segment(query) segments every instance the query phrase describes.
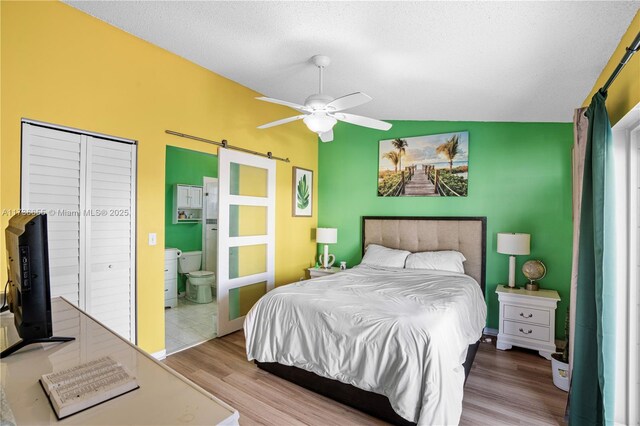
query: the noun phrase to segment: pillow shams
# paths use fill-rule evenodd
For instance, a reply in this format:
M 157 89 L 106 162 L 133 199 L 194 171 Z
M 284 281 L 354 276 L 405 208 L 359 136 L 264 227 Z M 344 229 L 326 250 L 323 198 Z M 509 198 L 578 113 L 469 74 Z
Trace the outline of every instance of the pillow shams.
M 413 253 L 408 256 L 406 260 L 406 269 L 423 269 L 449 271 L 451 272 L 464 273 L 464 268 L 463 263 L 466 259 L 460 252 L 451 250 L 439 251 Z
M 371 244 L 367 246 L 363 259 L 360 263 L 364 265 L 386 267 L 405 268 L 405 261 L 411 253 L 409 251 L 392 249 L 375 244 Z

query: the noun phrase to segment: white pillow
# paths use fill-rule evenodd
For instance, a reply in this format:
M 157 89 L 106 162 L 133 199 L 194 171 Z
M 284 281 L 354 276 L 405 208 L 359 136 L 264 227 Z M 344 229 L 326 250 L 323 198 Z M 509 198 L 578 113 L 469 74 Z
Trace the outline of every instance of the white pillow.
M 406 269 L 423 269 L 449 271 L 451 272 L 464 273 L 464 268 L 463 263 L 466 259 L 460 252 L 450 250 L 446 251 L 438 251 L 411 253 L 406 260 Z
M 411 254 L 409 251 L 392 249 L 382 246 L 374 244 L 367 245 L 367 247 L 363 258 L 361 264 L 373 266 L 389 267 L 404 268 L 406 258 Z

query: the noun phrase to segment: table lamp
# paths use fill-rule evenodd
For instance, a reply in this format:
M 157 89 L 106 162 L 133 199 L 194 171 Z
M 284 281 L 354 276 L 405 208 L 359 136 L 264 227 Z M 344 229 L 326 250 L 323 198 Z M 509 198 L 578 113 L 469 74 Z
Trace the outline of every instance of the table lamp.
M 497 233 L 497 253 L 506 254 L 510 255 L 509 262 L 509 275 L 508 288 L 515 288 L 515 266 L 516 264 L 515 255 L 526 255 L 530 254 L 530 234 L 518 233 Z
M 333 244 L 337 243 L 337 228 L 317 228 L 316 235 L 316 239 L 317 243 L 324 244 L 324 248 L 323 253 L 319 256 L 319 260 L 323 268 L 327 269 L 331 267 L 335 261 L 335 257 L 332 253 L 331 256 L 328 251 L 328 244 Z M 331 259 L 329 262 L 329 257 Z

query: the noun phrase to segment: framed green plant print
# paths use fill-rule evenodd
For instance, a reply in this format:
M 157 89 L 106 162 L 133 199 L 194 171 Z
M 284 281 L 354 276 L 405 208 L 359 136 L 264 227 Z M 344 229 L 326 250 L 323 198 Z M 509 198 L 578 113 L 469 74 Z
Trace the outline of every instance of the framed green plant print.
M 306 169 L 293 166 L 292 211 L 292 215 L 295 217 L 312 217 L 313 182 L 313 171 Z

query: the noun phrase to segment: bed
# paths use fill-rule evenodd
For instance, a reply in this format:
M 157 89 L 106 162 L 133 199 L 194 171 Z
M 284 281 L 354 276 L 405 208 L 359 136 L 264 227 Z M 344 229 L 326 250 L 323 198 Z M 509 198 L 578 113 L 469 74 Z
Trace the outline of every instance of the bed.
M 394 424 L 456 424 L 460 417 L 463 385 L 470 371 L 486 317 L 484 297 L 486 258 L 486 217 L 362 217 L 362 249 L 372 244 L 414 252 L 448 250 L 460 251 L 465 257 L 464 273 L 412 270 L 371 266 L 359 266 L 345 272 L 279 287 L 261 299 L 246 316 L 245 326 L 248 359 L 253 360 L 261 369 Z

